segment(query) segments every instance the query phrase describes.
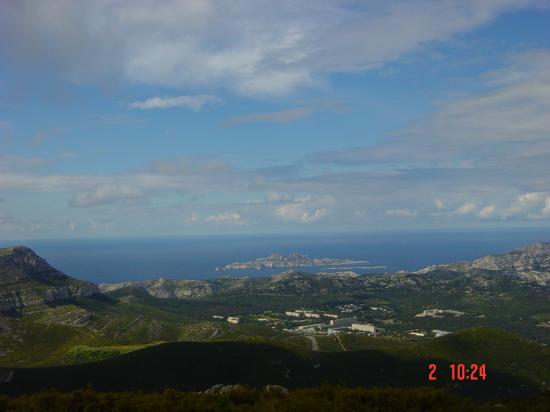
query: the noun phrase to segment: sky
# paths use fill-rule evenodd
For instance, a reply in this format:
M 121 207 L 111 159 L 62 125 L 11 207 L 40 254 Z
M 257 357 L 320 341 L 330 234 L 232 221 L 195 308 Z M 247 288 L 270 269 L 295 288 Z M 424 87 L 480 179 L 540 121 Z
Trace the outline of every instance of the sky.
M 2 0 L 0 4 L 0 239 L 108 237 L 242 233 L 286 233 L 483 228 L 550 227 L 550 0 L 355 1 L 245 0 L 231 2 L 208 0 L 157 1 L 137 0 L 58 1 Z

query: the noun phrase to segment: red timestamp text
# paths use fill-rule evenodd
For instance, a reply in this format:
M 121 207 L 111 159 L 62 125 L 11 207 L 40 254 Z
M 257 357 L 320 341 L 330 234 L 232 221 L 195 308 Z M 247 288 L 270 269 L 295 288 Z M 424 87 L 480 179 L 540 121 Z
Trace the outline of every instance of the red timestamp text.
M 448 378 L 452 381 L 485 381 L 487 378 L 487 369 L 486 364 L 470 363 L 472 364 L 456 363 L 448 364 L 449 370 Z M 434 381 L 438 380 L 438 365 L 434 363 L 430 363 L 428 366 L 428 381 Z

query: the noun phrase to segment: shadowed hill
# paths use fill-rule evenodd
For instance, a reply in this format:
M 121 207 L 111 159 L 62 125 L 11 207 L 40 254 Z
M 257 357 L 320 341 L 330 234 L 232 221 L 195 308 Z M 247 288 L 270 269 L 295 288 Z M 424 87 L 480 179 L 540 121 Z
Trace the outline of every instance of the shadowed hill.
M 141 390 L 150 391 L 171 388 L 196 391 L 203 390 L 216 384 L 243 384 L 257 387 L 269 384 L 278 384 L 289 388 L 310 387 L 326 383 L 350 386 L 384 386 L 407 387 L 431 384 L 437 387 L 447 387 L 475 397 L 496 397 L 535 394 L 544 390 L 541 379 L 548 381 L 549 349 L 508 334 L 479 329 L 474 332 L 466 331 L 416 349 L 420 352 L 412 357 L 409 351 L 387 352 L 380 350 L 368 350 L 334 353 L 313 353 L 308 356 L 301 356 L 289 350 L 269 345 L 238 342 L 215 342 L 211 343 L 181 342 L 164 344 L 137 351 L 102 362 L 62 367 L 15 369 L 11 382 L 0 385 L 2 392 L 10 394 L 33 392 L 50 387 L 66 390 L 82 388 L 88 384 L 101 391 Z M 468 382 L 450 382 L 448 364 L 454 361 L 487 363 L 488 377 L 486 381 Z M 495 358 L 491 361 L 475 352 L 484 345 L 486 353 L 512 353 L 511 363 L 505 362 L 505 357 Z M 442 369 L 437 382 L 427 382 L 428 363 L 437 363 Z M 465 348 L 458 359 L 450 355 L 458 346 Z M 529 369 L 539 363 L 539 373 L 529 374 Z M 529 363 L 525 366 L 513 364 L 523 358 Z

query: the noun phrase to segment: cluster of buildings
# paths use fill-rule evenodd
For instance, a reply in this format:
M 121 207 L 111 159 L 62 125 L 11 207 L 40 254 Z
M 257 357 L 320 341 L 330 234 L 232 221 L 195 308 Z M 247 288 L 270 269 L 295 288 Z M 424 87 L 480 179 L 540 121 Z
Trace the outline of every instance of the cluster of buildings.
M 345 330 L 349 330 L 363 333 L 376 334 L 381 331 L 373 325 L 368 323 L 359 323 L 356 317 L 340 318 L 336 315 L 325 313 L 318 313 L 300 310 L 301 311 L 293 311 L 284 313 L 288 316 L 295 318 L 311 318 L 318 319 L 322 317 L 327 318 L 331 318 L 328 324 L 324 323 L 310 324 L 303 325 L 290 329 L 283 329 L 289 332 L 306 334 L 309 333 L 325 333 L 328 335 L 335 335 Z
M 382 330 L 369 323 L 360 323 L 356 316 L 341 318 L 336 314 L 318 311 L 298 309 L 285 312 L 286 317 L 298 321 L 307 323 L 296 327 L 283 329 L 288 332 L 304 334 L 317 333 L 331 335 L 337 334 L 343 331 L 353 331 L 361 333 L 376 334 Z M 236 316 L 230 316 L 226 317 L 214 314 L 211 318 L 219 320 L 225 320 L 230 323 L 235 324 L 239 324 L 242 320 Z M 256 320 L 260 322 L 268 322 L 283 323 L 282 320 L 261 317 Z M 312 324 L 306 321 L 319 319 L 319 323 Z M 352 305 L 346 305 L 346 309 L 350 310 Z
M 226 318 L 225 318 L 222 316 L 216 315 L 212 315 L 213 319 L 224 320 L 224 319 L 228 322 L 234 324 L 239 324 L 240 322 L 240 318 L 235 316 L 230 316 Z
M 361 304 L 355 304 L 351 303 L 353 304 L 348 304 L 340 305 L 336 307 L 340 312 L 345 313 L 350 313 L 355 312 L 361 309 L 362 309 L 363 305 Z
M 434 308 L 436 309 L 429 309 L 415 315 L 415 317 L 419 318 L 424 317 L 441 318 L 445 316 L 451 316 L 458 317 L 464 315 L 464 312 L 459 311 L 455 310 L 445 309 L 440 309 Z
M 443 330 L 434 329 L 430 331 L 432 332 L 420 330 L 414 330 L 407 332 L 411 335 L 419 337 L 425 337 L 429 335 L 432 335 L 437 338 L 437 337 L 441 337 L 450 334 L 451 332 Z
M 343 329 L 349 329 L 353 331 L 366 333 L 373 334 L 373 335 L 379 333 L 381 330 L 372 324 L 368 323 L 359 323 L 356 317 L 354 316 L 352 317 L 339 319 L 330 321 L 330 325 L 327 330 L 327 334 L 331 335 L 339 333 Z
M 302 318 L 319 319 L 323 317 L 324 318 L 328 318 L 337 319 L 339 315 L 327 313 L 322 313 L 305 310 L 295 310 L 293 311 L 287 311 L 286 310 L 285 315 L 289 317 L 301 319 Z

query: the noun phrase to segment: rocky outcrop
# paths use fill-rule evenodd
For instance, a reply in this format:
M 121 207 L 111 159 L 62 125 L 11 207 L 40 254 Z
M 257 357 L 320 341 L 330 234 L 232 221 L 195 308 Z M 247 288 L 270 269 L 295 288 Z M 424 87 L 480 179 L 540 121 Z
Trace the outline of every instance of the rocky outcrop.
M 502 254 L 487 256 L 474 260 L 454 263 L 443 265 L 432 265 L 421 270 L 415 273 L 423 274 L 440 270 L 447 270 L 455 272 L 474 272 L 478 270 L 499 271 L 504 275 L 513 277 L 524 281 L 538 284 L 544 286 L 550 286 L 550 243 L 534 243 L 518 249 Z
M 0 311 L 5 311 L 35 305 L 89 296 L 99 292 L 98 286 L 92 283 L 78 280 L 68 276 L 52 267 L 42 258 L 29 248 L 20 246 L 16 247 L 0 249 Z
M 282 268 L 287 268 L 311 266 L 344 265 L 362 263 L 369 263 L 366 261 L 356 261 L 348 259 L 322 258 L 308 257 L 310 256 L 297 253 L 292 253 L 292 254 L 285 256 L 277 254 L 273 254 L 267 257 L 261 258 L 246 262 L 235 262 L 221 267 L 217 267 L 216 270 L 221 271 L 228 270 L 251 269 Z

